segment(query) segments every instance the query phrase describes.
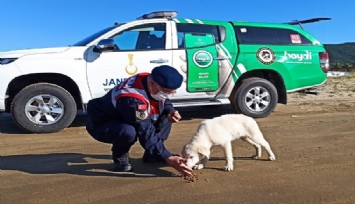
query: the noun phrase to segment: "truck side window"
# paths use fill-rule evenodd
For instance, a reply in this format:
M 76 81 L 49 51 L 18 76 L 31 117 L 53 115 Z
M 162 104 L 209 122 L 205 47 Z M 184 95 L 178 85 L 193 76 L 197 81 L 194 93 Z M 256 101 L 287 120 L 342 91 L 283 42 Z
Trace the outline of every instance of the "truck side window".
M 224 27 L 215 25 L 192 24 L 187 24 L 179 23 L 177 25 L 178 44 L 178 48 L 185 48 L 184 37 L 186 33 L 191 33 L 208 34 L 212 34 L 215 38 L 215 43 L 219 43 L 223 41 L 222 37 L 226 35 L 222 35 L 223 31 L 225 34 L 225 30 Z
M 119 50 L 150 50 L 165 49 L 165 43 L 166 23 L 155 23 L 153 24 L 148 24 L 136 26 L 130 28 L 112 37 L 119 48 Z
M 272 28 L 253 27 L 247 26 L 236 26 L 235 28 L 236 36 L 240 44 L 259 44 L 282 45 L 309 45 L 312 43 L 308 39 L 301 34 L 296 31 L 290 29 Z

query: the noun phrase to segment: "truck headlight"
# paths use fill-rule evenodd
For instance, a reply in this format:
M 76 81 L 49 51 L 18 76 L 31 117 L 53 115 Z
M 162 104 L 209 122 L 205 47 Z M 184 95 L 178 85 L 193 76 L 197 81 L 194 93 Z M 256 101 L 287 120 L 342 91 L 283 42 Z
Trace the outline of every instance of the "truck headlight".
M 0 65 L 4 65 L 9 64 L 15 61 L 17 58 L 0 58 Z

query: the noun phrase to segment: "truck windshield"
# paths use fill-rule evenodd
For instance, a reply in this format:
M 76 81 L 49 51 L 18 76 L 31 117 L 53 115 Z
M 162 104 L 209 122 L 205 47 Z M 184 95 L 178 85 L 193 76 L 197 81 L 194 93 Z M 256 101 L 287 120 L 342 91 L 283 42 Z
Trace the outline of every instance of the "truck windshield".
M 112 30 L 121 25 L 123 24 L 115 24 L 115 25 L 104 29 L 91 35 L 76 43 L 71 46 L 85 46 L 97 38 L 106 33 Z

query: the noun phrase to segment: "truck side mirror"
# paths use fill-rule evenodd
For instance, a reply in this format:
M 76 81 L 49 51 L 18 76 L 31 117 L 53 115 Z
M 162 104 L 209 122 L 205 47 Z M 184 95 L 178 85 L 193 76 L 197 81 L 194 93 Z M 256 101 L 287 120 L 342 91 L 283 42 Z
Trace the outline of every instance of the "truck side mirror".
M 103 39 L 102 41 L 101 39 L 95 47 L 95 51 L 99 52 L 110 51 L 117 50 L 118 46 L 116 45 L 114 40 L 112 39 Z

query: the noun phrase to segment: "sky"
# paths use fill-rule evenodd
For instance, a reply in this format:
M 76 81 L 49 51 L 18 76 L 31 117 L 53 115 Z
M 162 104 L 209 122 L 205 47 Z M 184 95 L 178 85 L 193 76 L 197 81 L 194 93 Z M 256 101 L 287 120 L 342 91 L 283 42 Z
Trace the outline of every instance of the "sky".
M 126 22 L 134 20 L 141 15 L 155 11 L 165 10 L 178 12 L 178 18 L 187 18 L 211 20 L 265 22 L 271 22 L 282 23 L 294 20 L 303 20 L 312 18 L 323 17 L 331 18 L 331 20 L 308 24 L 304 24 L 303 28 L 312 34 L 323 44 L 338 44 L 348 42 L 355 42 L 355 0 L 243 0 L 128 0 L 0 0 L 0 17 L 1 21 L 0 42 L 0 51 L 16 50 L 20 49 L 54 47 L 71 45 L 92 34 L 117 22 Z

